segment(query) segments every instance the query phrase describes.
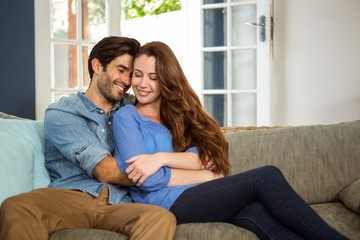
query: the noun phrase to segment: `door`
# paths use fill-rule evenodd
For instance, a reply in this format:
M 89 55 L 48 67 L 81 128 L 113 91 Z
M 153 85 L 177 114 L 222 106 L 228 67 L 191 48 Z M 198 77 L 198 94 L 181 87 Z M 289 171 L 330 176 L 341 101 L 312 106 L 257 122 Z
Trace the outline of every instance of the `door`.
M 199 88 L 200 95 L 205 107 L 218 122 L 220 126 L 250 126 L 269 125 L 270 117 L 270 33 L 270 13 L 271 7 L 270 0 L 247 1 L 239 0 L 201 0 L 198 16 L 201 20 L 198 26 L 200 51 L 197 59 L 201 61 L 197 66 L 201 70 L 198 76 L 201 80 Z M 193 44 L 196 30 L 192 27 L 193 32 L 189 34 L 190 38 L 189 45 Z M 191 68 L 195 71 L 196 62 L 194 60 Z M 188 16 L 195 16 L 194 11 Z M 190 10 L 190 2 L 188 7 Z

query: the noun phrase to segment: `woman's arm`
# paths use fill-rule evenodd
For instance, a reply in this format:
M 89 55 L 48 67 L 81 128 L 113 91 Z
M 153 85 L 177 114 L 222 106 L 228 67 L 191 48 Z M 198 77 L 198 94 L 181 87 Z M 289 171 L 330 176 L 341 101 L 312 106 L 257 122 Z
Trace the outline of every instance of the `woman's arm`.
M 143 176 L 139 180 L 137 185 L 140 186 L 145 179 L 152 175 L 162 167 L 166 167 L 179 169 L 198 170 L 205 169 L 209 169 L 211 165 L 209 162 L 207 166 L 204 166 L 199 157 L 196 151 L 189 151 L 187 152 L 160 152 L 152 154 L 144 154 L 130 158 L 126 163 L 131 164 L 126 170 L 127 175 L 130 179 L 139 176 Z
M 204 169 L 203 165 L 197 154 L 192 152 L 160 152 L 152 154 L 143 154 L 133 157 L 126 161 L 126 163 L 131 164 L 126 170 L 126 174 L 132 172 L 135 170 L 142 175 L 150 175 L 155 172 L 161 167 L 165 167 L 166 166 L 171 168 L 188 169 Z
M 224 177 L 220 174 L 215 174 L 215 173 L 209 170 L 193 170 L 175 169 L 171 169 L 171 177 L 167 187 L 176 186 L 189 185 L 193 184 L 197 184 Z
M 114 156 L 118 166 L 123 173 L 128 174 L 126 170 L 130 165 L 126 160 L 143 154 L 152 154 L 141 130 L 142 120 L 137 113 L 135 108 L 128 105 L 122 108 L 115 113 L 112 126 L 114 142 Z M 157 171 L 145 178 L 135 172 L 130 172 L 133 174 L 126 176 L 145 191 L 155 191 L 167 186 L 168 182 L 169 182 L 171 173 L 170 168 L 164 167 L 159 167 Z

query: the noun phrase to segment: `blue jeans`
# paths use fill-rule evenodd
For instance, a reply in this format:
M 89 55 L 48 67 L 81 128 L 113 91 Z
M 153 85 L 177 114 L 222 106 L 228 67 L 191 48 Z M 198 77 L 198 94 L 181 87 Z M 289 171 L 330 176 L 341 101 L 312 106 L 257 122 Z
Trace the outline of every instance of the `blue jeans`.
M 207 182 L 185 190 L 175 202 L 169 210 L 176 216 L 178 224 L 200 222 L 227 222 L 247 229 L 253 232 L 261 239 L 312 239 L 316 240 L 323 239 L 347 239 L 327 224 L 290 186 L 279 169 L 273 166 L 265 166 L 238 174 Z

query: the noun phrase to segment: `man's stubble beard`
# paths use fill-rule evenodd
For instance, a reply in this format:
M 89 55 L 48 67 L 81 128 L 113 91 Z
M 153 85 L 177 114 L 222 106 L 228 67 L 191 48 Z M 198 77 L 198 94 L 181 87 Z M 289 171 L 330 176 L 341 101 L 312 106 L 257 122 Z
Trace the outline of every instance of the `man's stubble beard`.
M 114 103 L 121 100 L 123 96 L 123 94 L 118 94 L 118 92 L 116 92 L 117 97 L 113 92 L 113 82 L 110 78 L 110 77 L 106 72 L 102 72 L 102 73 L 99 77 L 99 79 L 97 83 L 98 88 L 101 95 L 110 102 L 112 102 Z

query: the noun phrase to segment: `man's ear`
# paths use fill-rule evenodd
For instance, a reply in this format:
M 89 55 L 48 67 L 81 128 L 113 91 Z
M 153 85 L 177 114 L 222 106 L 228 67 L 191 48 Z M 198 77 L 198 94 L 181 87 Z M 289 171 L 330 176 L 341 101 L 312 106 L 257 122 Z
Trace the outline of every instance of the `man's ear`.
M 91 64 L 92 64 L 92 68 L 95 74 L 96 73 L 98 76 L 99 74 L 102 70 L 102 66 L 100 62 L 97 58 L 93 58 Z

